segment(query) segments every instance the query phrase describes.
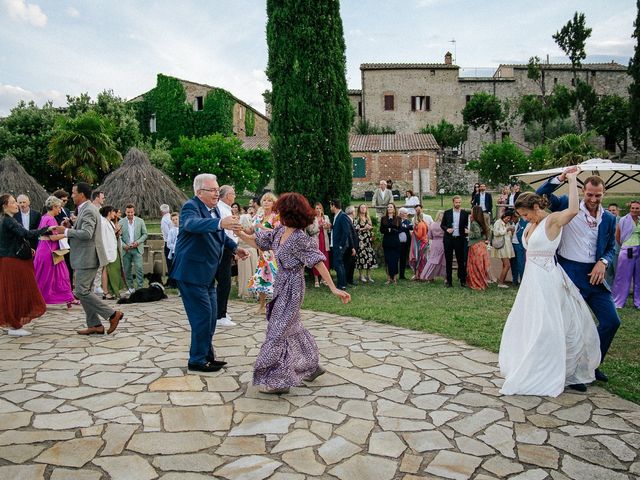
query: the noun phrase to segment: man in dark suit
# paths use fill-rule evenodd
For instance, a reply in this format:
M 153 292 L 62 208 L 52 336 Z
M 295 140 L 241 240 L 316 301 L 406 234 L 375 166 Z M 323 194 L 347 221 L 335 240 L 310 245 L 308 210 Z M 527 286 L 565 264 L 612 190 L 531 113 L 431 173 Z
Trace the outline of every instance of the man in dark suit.
M 472 200 L 472 206 L 481 206 L 483 212 L 491 217 L 493 208 L 492 197 L 490 193 L 486 192 L 486 184 L 480 182 L 478 193 L 475 194 Z
M 466 287 L 466 258 L 465 254 L 466 248 L 469 220 L 468 212 L 461 209 L 461 205 L 462 201 L 460 196 L 453 196 L 453 208 L 445 211 L 441 223 L 441 227 L 444 232 L 444 246 L 446 266 L 446 287 L 452 287 L 452 277 L 453 253 L 455 252 L 457 263 L 458 276 L 461 286 Z
M 344 260 L 346 275 L 346 281 L 348 285 L 355 286 L 354 277 L 357 254 L 359 249 L 359 236 L 353 223 L 355 216 L 355 206 L 348 206 L 345 210 L 346 215 L 350 221 L 349 226 L 349 243 L 344 255 Z
M 38 228 L 41 218 L 41 214 L 30 208 L 30 200 L 28 196 L 23 193 L 16 198 L 19 208 L 19 212 L 13 216 L 26 230 L 34 230 Z M 37 249 L 38 238 L 28 240 L 33 250 Z
M 241 228 L 239 221 L 231 216 L 222 219 L 216 206 L 219 199 L 219 188 L 215 174 L 200 174 L 194 178 L 194 190 L 195 196 L 183 205 L 180 216 L 180 229 L 177 240 L 171 274 L 172 279 L 176 280 L 191 328 L 191 342 L 188 365 L 188 369 L 196 371 L 211 372 L 219 370 L 227 363 L 216 360 L 212 343 L 217 317 L 217 298 L 215 284 L 215 278 L 225 247 L 244 260 L 249 254 L 226 235 L 224 229 L 235 230 Z
M 517 199 L 521 192 L 521 190 L 520 185 L 516 183 L 511 186 L 511 192 L 508 198 L 507 202 L 507 206 L 512 209 L 515 207 L 515 203 Z
M 337 275 L 337 288 L 341 290 L 345 289 L 347 284 L 346 279 L 346 271 L 344 263 L 344 259 L 345 253 L 349 247 L 350 241 L 350 222 L 349 218 L 341 209 L 341 200 L 335 199 L 330 202 L 331 211 L 334 215 L 331 239 L 331 244 L 333 267 Z
M 598 320 L 598 333 L 600 338 L 601 360 L 602 362 L 620 325 L 620 320 L 613 301 L 610 287 L 605 279 L 607 266 L 613 261 L 615 253 L 616 217 L 601 206 L 605 190 L 604 182 L 599 176 L 592 176 L 584 179 L 583 190 L 584 199 L 580 202 L 580 212 L 563 229 L 563 234 L 557 252 L 558 261 L 578 289 Z M 566 180 L 566 174 L 575 171 L 578 167 L 568 167 L 562 174 L 547 181 L 535 191 L 539 195 L 548 195 L 551 211 L 559 211 L 568 208 L 568 197 L 564 195 L 559 197 L 552 193 Z M 606 382 L 609 378 L 597 368 L 595 374 L 597 380 Z

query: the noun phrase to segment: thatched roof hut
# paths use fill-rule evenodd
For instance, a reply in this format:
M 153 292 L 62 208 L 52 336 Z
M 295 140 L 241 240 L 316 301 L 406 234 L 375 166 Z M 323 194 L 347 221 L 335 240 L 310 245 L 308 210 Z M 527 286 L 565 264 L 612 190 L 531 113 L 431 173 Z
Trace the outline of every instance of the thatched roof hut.
M 0 193 L 9 193 L 16 197 L 21 194 L 25 194 L 29 197 L 32 210 L 41 211 L 44 205 L 45 200 L 49 195 L 41 185 L 31 176 L 26 171 L 13 155 L 6 155 L 0 162 Z
M 102 184 L 97 189 L 104 191 L 106 198 L 106 203 L 117 208 L 123 208 L 130 203 L 136 206 L 136 215 L 146 218 L 160 218 L 160 205 L 164 203 L 168 204 L 172 210 L 179 210 L 188 197 L 175 185 L 167 175 L 152 165 L 145 153 L 136 148 L 131 148 L 126 155 L 121 166 L 107 176 Z

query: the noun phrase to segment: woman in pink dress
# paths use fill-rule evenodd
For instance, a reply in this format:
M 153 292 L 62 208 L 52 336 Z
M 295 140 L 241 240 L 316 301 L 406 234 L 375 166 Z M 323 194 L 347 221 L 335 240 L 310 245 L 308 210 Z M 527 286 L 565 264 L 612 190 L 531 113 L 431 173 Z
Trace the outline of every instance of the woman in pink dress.
M 60 249 L 59 239 L 64 238 L 64 234 L 51 234 L 47 237 L 44 237 L 39 241 L 34 258 L 34 264 L 35 276 L 37 284 L 46 304 L 62 304 L 66 303 L 68 308 L 75 304 L 80 302 L 74 298 L 71 287 L 69 272 L 64 260 L 54 264 L 53 257 L 53 252 Z M 40 221 L 39 228 L 43 228 L 58 225 L 55 218 L 62 210 L 62 201 L 54 196 L 49 196 L 45 202 L 46 213 Z
M 443 241 L 444 233 L 440 225 L 444 211 L 438 211 L 435 221 L 430 225 L 428 230 L 429 248 L 429 254 L 427 262 L 427 267 L 423 280 L 432 281 L 437 277 L 446 277 L 446 264 L 444 254 L 444 246 Z

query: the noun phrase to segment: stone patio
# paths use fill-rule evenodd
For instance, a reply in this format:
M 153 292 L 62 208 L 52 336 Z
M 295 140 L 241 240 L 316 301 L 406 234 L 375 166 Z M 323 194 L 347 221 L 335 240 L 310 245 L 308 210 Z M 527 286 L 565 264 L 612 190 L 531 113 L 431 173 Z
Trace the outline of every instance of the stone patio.
M 585 394 L 566 393 L 557 398 L 500 397 L 496 354 L 433 335 L 325 313 L 304 312 L 304 321 L 316 338 L 327 373 L 312 384 L 292 389 L 291 394 L 279 397 L 260 394 L 251 384 L 252 365 L 264 336 L 265 320 L 253 315 L 254 305 L 233 302 L 229 310 L 238 327 L 220 328 L 216 334 L 217 355 L 230 362 L 226 370 L 212 374 L 185 374 L 190 332 L 180 299 L 174 298 L 147 305 L 125 305 L 126 320 L 113 336 L 80 337 L 73 331 L 83 325 L 81 310 L 55 307 L 31 325 L 34 335 L 24 338 L 0 337 L 0 479 L 141 479 L 189 480 L 217 478 L 287 480 L 321 478 L 346 480 L 442 478 L 453 479 L 629 479 L 640 477 L 640 407 L 594 387 Z

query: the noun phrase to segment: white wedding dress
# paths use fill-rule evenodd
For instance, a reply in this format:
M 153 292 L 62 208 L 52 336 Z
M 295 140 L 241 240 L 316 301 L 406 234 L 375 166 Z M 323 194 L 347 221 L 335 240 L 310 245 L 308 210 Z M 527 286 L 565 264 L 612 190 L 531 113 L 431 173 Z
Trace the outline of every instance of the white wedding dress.
M 526 265 L 521 285 L 503 331 L 499 354 L 499 366 L 505 380 L 500 392 L 505 395 L 535 395 L 555 397 L 562 393 L 566 385 L 594 382 L 595 370 L 600 362 L 599 338 L 591 312 L 577 288 L 554 258 L 562 233 L 552 241 L 548 239 L 545 228 L 546 217 L 532 233 L 527 243 L 523 234 L 523 243 L 527 251 Z

